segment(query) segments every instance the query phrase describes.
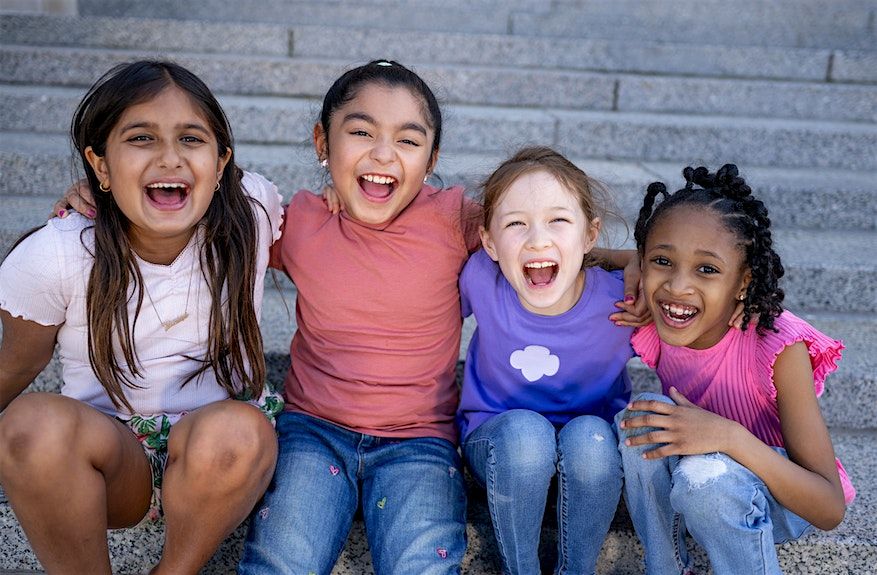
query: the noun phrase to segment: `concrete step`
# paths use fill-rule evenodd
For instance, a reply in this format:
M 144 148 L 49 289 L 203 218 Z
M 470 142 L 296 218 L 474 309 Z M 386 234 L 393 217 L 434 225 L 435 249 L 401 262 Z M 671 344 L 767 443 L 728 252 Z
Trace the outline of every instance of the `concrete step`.
M 644 2 L 637 0 L 560 0 L 552 11 L 538 14 L 523 12 L 512 14 L 511 33 L 524 35 L 622 39 L 633 41 L 659 41 L 714 45 L 797 46 L 808 47 L 873 48 L 877 39 L 873 25 L 875 4 L 867 0 L 845 0 L 830 3 L 815 1 L 798 2 L 787 0 L 766 3 L 758 0 L 744 0 L 731 3 L 720 0 L 677 0 L 673 2 Z
M 868 231 L 877 229 L 877 189 L 874 172 L 852 172 L 844 170 L 762 168 L 740 164 L 741 171 L 767 205 L 775 226 L 789 228 L 852 230 Z M 59 135 L 42 135 L 0 132 L 0 197 L 23 195 L 39 195 L 55 197 L 74 180 L 76 170 L 66 138 Z M 590 174 L 608 185 L 613 199 L 622 215 L 631 223 L 635 221 L 646 186 L 657 179 L 666 182 L 670 189 L 677 189 L 683 182 L 681 171 L 685 165 L 697 164 L 695 157 L 671 163 L 607 160 L 569 155 L 573 160 Z M 262 173 L 276 182 L 286 196 L 301 188 L 318 189 L 323 185 L 312 146 L 303 136 L 301 145 L 238 145 L 237 162 L 247 168 Z M 462 182 L 476 195 L 479 183 L 515 148 L 509 144 L 507 150 L 491 153 L 456 152 L 446 148 L 441 155 L 436 171 L 446 186 Z M 0 123 L 14 122 L 15 110 L 4 106 L 0 97 Z M 307 112 L 291 112 L 289 117 L 299 117 L 298 122 L 306 122 Z M 448 125 L 452 126 L 462 118 L 449 113 Z M 718 167 L 718 162 L 707 162 L 712 169 Z M 51 107 L 47 106 L 47 116 L 52 116 Z M 299 128 L 304 135 L 306 123 Z M 466 133 L 475 131 L 457 130 Z
M 483 62 L 461 64 L 450 61 L 422 63 L 404 43 L 386 55 L 414 65 L 444 102 L 456 104 L 633 112 L 649 112 L 875 123 L 877 119 L 877 86 L 803 81 L 796 82 L 680 76 L 684 69 L 668 75 L 648 76 L 621 73 L 625 70 L 596 66 L 596 71 L 527 67 L 499 59 L 500 48 L 483 52 L 480 45 L 470 46 L 465 53 L 486 53 Z M 326 60 L 326 55 L 287 57 L 261 54 L 210 54 L 178 51 L 169 56 L 194 69 L 217 93 L 281 96 L 301 96 L 320 99 L 335 77 L 352 64 L 350 58 Z M 139 51 L 35 46 L 5 44 L 0 51 L 0 81 L 18 84 L 53 85 L 87 87 L 100 73 L 117 63 L 145 57 L 167 57 L 169 48 L 154 52 Z M 661 54 L 665 47 L 643 47 L 643 53 Z
M 563 69 L 705 77 L 758 78 L 820 82 L 839 79 L 831 76 L 837 51 L 825 49 L 751 46 L 721 46 L 701 45 L 694 51 L 688 43 L 541 37 L 500 34 L 469 34 L 449 32 L 425 32 L 391 31 L 340 27 L 225 23 L 129 18 L 43 16 L 0 14 L 0 35 L 4 44 L 83 47 L 118 49 L 270 55 L 366 61 L 375 57 L 373 46 L 380 45 L 383 55 L 410 64 L 435 63 L 486 66 L 497 65 L 543 69 Z M 216 37 L 229 38 L 230 42 L 216 43 Z
M 869 145 L 877 140 L 877 123 L 858 125 L 834 122 L 768 121 L 739 120 L 717 116 L 689 117 L 698 112 L 730 112 L 726 104 L 722 110 L 710 110 L 709 106 L 691 105 L 692 100 L 684 94 L 688 79 L 677 84 L 667 78 L 647 79 L 624 77 L 618 95 L 619 101 L 632 102 L 623 108 L 637 109 L 646 113 L 598 112 L 584 115 L 548 110 L 462 105 L 446 105 L 444 111 L 446 125 L 443 147 L 444 151 L 488 151 L 509 150 L 523 144 L 536 142 L 575 147 L 584 137 L 559 139 L 565 123 L 602 130 L 604 137 L 598 146 L 607 157 L 625 157 L 634 153 L 625 137 L 637 139 L 642 131 L 648 131 L 658 141 L 673 137 L 672 129 L 685 130 L 694 138 L 707 138 L 713 134 L 731 134 L 714 145 L 713 156 L 724 151 L 736 156 L 735 142 L 741 137 L 752 146 L 762 146 L 749 155 L 754 156 L 765 147 L 793 144 L 820 139 L 800 153 L 812 154 L 823 145 L 839 148 L 832 162 L 856 163 L 846 156 L 850 146 Z M 270 96 L 242 96 L 219 94 L 220 99 L 230 119 L 239 143 L 297 144 L 307 142 L 321 105 L 320 99 Z M 83 88 L 0 84 L 0 132 L 66 133 L 75 107 L 85 92 Z M 812 101 L 804 97 L 777 104 L 779 108 L 798 111 L 793 114 L 806 115 L 826 98 L 835 102 L 825 110 L 857 110 L 852 115 L 877 118 L 877 87 L 834 86 L 839 92 L 822 94 Z M 661 148 L 644 147 L 643 159 L 653 161 Z M 711 81 L 700 79 L 692 89 L 708 92 Z M 756 99 L 740 99 L 747 108 L 759 106 Z M 774 161 L 788 161 L 788 156 L 773 153 Z M 866 147 L 854 155 L 867 159 Z M 769 93 L 765 91 L 763 102 L 772 101 Z M 721 80 L 714 83 L 723 83 L 733 89 L 732 82 Z M 652 90 L 662 82 L 667 90 Z M 715 101 L 705 97 L 694 101 Z M 748 109 L 756 116 L 760 110 Z M 869 162 L 858 162 L 869 168 Z M 746 87 L 738 86 L 742 94 Z
M 155 0 L 149 3 L 127 2 L 111 0 L 79 0 L 79 15 L 217 21 L 282 23 L 291 24 L 330 25 L 345 23 L 364 28 L 438 30 L 503 33 L 508 29 L 512 10 L 537 4 L 527 1 L 508 4 L 501 2 L 478 2 L 471 5 L 457 1 L 455 11 L 435 2 L 428 2 L 413 6 L 409 3 L 387 3 L 380 7 L 366 3 L 320 2 L 290 2 L 286 0 L 240 0 L 234 4 L 212 1 L 181 4 L 172 0 Z
M 877 509 L 874 461 L 877 456 L 877 434 L 834 430 L 832 434 L 836 452 L 842 460 L 858 490 L 858 496 L 840 526 L 831 532 L 815 532 L 796 542 L 778 546 L 778 553 L 783 572 L 801 575 L 851 574 L 861 575 L 873 572 L 874 561 L 877 557 L 877 535 L 872 528 Z M 462 568 L 465 573 L 492 574 L 501 570 L 483 491 L 472 485 L 470 480 L 468 530 L 469 546 Z M 144 572 L 159 558 L 163 532 L 162 526 L 111 531 L 108 535 L 114 572 L 121 574 Z M 631 575 L 642 573 L 642 549 L 633 531 L 627 515 L 621 506 L 605 542 L 598 565 L 598 574 Z M 0 557 L 0 569 L 33 570 L 40 568 L 8 504 L 0 502 L 0 527 L 6 550 Z M 373 574 L 361 520 L 356 520 L 345 548 L 332 575 Z M 202 574 L 232 574 L 240 553 L 245 527 L 241 526 L 220 548 Z M 544 566 L 550 569 L 556 557 L 554 550 L 556 532 L 549 509 L 542 534 L 541 550 Z M 706 557 L 700 548 L 690 543 L 698 573 L 709 573 Z

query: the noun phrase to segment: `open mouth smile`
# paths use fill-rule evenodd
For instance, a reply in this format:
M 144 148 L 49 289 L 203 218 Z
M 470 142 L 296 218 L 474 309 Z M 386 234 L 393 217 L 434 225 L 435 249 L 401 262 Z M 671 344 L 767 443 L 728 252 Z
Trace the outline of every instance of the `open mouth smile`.
M 676 327 L 686 327 L 699 313 L 699 309 L 693 306 L 675 303 L 659 302 L 662 316 L 667 324 Z
M 358 178 L 359 185 L 361 190 L 368 200 L 379 202 L 387 202 L 397 187 L 398 182 L 395 177 L 377 174 L 364 174 Z
M 523 274 L 527 281 L 528 285 L 539 288 L 550 286 L 557 276 L 559 269 L 559 265 L 555 262 L 547 260 L 541 261 L 533 261 L 525 263 L 523 267 Z
M 154 182 L 146 185 L 145 189 L 147 197 L 151 205 L 159 210 L 166 211 L 173 211 L 182 208 L 187 202 L 190 190 L 188 184 L 181 182 Z

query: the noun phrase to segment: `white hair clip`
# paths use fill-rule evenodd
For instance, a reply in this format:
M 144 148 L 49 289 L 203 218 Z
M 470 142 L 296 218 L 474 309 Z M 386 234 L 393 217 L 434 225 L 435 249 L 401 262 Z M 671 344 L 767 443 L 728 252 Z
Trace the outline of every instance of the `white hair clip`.
M 392 63 L 388 61 L 384 60 L 376 62 L 376 65 L 381 66 L 387 67 L 391 67 L 392 65 Z

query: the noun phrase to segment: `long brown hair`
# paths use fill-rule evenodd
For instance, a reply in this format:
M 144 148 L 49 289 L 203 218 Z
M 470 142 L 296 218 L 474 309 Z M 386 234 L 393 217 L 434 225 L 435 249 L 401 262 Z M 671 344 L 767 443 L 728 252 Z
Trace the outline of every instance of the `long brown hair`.
M 78 106 L 71 124 L 71 137 L 81 159 L 97 208 L 97 215 L 94 225 L 94 260 L 87 287 L 88 351 L 91 367 L 116 407 L 134 411 L 124 394 L 123 387 L 143 387 L 141 366 L 136 353 L 133 331 L 143 303 L 143 279 L 127 234 L 129 222 L 110 194 L 99 193 L 99 180 L 86 159 L 85 150 L 90 146 L 98 156 L 105 156 L 107 137 L 126 109 L 155 97 L 167 88 L 173 86 L 185 92 L 204 115 L 217 139 L 219 157 L 227 150 L 233 150 L 212 200 L 200 224 L 204 231 L 199 257 L 201 272 L 210 287 L 211 303 L 207 352 L 203 358 L 194 358 L 203 364 L 183 381 L 182 386 L 209 370 L 214 370 L 218 382 L 231 396 L 258 397 L 262 392 L 265 376 L 263 347 L 253 300 L 256 272 L 257 222 L 252 208 L 256 202 L 244 194 L 240 184 L 241 172 L 235 165 L 232 133 L 223 110 L 207 86 L 195 75 L 177 64 L 161 61 L 141 61 L 115 66 L 93 85 Z M 134 318 L 128 318 L 129 297 L 137 297 Z M 121 366 L 113 350 L 114 340 L 118 343 L 126 368 Z

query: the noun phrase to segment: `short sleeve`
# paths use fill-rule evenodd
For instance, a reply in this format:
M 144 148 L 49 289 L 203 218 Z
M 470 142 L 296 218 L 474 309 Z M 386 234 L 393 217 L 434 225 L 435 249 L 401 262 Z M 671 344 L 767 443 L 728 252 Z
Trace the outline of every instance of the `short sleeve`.
M 463 226 L 463 233 L 464 239 L 468 253 L 472 254 L 481 247 L 481 240 L 479 230 L 483 215 L 483 209 L 481 205 L 470 198 L 464 193 L 462 197 L 462 207 L 461 209 Z
M 0 267 L 0 307 L 14 316 L 46 326 L 64 324 L 69 299 L 64 289 L 65 279 L 68 269 L 60 265 L 59 243 L 61 239 L 51 220 L 47 225 L 25 238 L 5 259 Z M 77 213 L 67 219 L 82 218 Z M 75 238 L 66 238 L 70 241 L 79 241 L 77 233 Z
M 639 356 L 646 365 L 653 369 L 656 369 L 660 355 L 660 339 L 654 323 L 636 329 L 631 337 L 631 344 L 635 353 Z
M 815 392 L 818 397 L 823 393 L 825 380 L 828 375 L 836 370 L 844 348 L 842 341 L 836 340 L 824 334 L 790 312 L 784 311 L 775 321 L 776 332 L 769 330 L 759 337 L 756 349 L 756 363 L 759 373 L 763 376 L 760 380 L 768 383 L 770 387 L 767 391 L 771 398 L 776 399 L 776 389 L 773 383 L 773 367 L 778 356 L 787 347 L 798 342 L 804 342 L 807 347 L 813 371 Z
M 257 200 L 265 209 L 270 227 L 272 242 L 273 244 L 280 237 L 282 228 L 284 212 L 282 204 L 282 197 L 278 192 L 277 186 L 259 174 L 245 171 L 241 183 L 242 187 L 247 195 Z

